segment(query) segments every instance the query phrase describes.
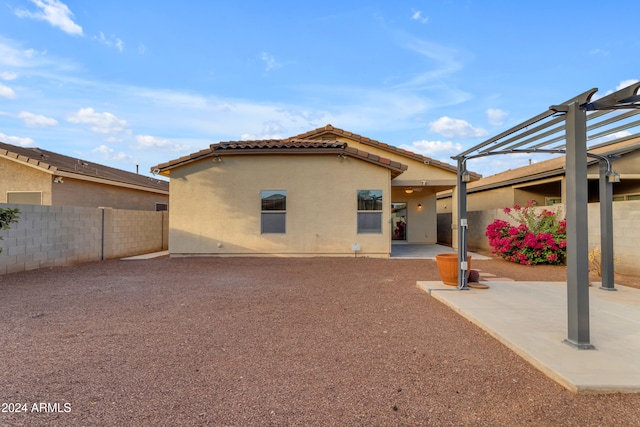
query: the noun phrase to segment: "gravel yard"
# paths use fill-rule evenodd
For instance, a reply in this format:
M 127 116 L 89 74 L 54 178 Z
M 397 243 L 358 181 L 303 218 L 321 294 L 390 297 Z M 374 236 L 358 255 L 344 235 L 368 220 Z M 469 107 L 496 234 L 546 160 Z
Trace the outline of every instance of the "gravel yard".
M 360 258 L 159 258 L 145 261 L 107 261 L 0 276 L 0 376 L 1 426 L 67 426 L 80 425 L 343 426 L 462 425 L 485 426 L 640 426 L 640 394 L 574 395 L 550 380 L 484 332 L 417 288 L 416 280 L 439 280 L 434 260 L 387 260 Z M 526 267 L 495 260 L 473 262 L 472 268 L 519 280 L 565 281 L 564 267 Z M 637 278 L 627 278 L 617 282 L 638 285 Z

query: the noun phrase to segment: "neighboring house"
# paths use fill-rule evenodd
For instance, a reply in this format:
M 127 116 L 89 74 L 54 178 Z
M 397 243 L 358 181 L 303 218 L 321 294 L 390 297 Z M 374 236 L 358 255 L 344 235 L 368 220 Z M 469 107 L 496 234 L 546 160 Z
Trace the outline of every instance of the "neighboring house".
M 530 200 L 535 200 L 539 206 L 546 206 L 565 202 L 566 181 L 565 172 L 565 155 L 555 158 L 493 175 L 467 184 L 467 211 L 477 211 L 510 207 L 517 204 L 523 206 Z M 604 156 L 615 156 L 611 162 L 613 171 L 619 174 L 620 182 L 613 183 L 613 200 L 640 200 L 640 137 L 629 137 L 591 149 L 588 152 Z M 599 201 L 599 159 L 588 157 L 588 199 L 590 203 Z M 451 213 L 453 208 L 452 191 L 445 191 L 438 194 L 438 214 Z
M 93 163 L 41 149 L 20 147 L 0 142 L 0 203 L 65 206 L 98 207 L 108 207 L 119 209 L 154 211 L 168 209 L 169 185 L 166 181 Z
M 221 142 L 201 151 L 154 167 L 154 172 L 170 177 L 171 199 L 169 249 L 172 256 L 205 255 L 338 256 L 359 256 L 386 257 L 390 256 L 392 240 L 408 243 L 436 243 L 436 193 L 453 188 L 456 183 L 456 167 L 328 125 L 284 140 L 241 141 Z

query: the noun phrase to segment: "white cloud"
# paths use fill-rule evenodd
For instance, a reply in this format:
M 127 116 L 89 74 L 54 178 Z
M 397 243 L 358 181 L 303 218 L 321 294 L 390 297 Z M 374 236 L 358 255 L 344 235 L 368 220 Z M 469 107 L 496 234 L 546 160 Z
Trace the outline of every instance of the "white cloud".
M 503 110 L 490 108 L 487 111 L 488 120 L 491 125 L 496 126 L 501 126 L 504 122 L 504 118 L 509 114 Z
M 107 134 L 124 131 L 127 124 L 126 120 L 119 119 L 111 113 L 107 112 L 99 113 L 94 111 L 94 109 L 89 107 L 90 108 L 82 108 L 68 118 L 68 122 L 79 124 L 86 124 L 91 126 L 90 128 L 94 133 Z
M 471 124 L 464 120 L 454 119 L 444 116 L 429 124 L 431 131 L 438 133 L 448 138 L 473 138 L 487 136 L 488 132 L 484 129 L 480 128 L 474 128 Z
M 69 64 L 59 58 L 50 58 L 46 57 L 46 51 L 37 51 L 33 49 L 22 49 L 19 44 L 0 36 L 0 64 L 5 68 L 32 68 L 41 66 L 48 67 L 49 70 L 55 68 L 60 68 L 61 65 L 66 67 Z M 4 80 L 12 80 L 17 77 L 17 74 L 12 72 L 3 72 L 0 77 Z
M 135 149 L 148 150 L 174 151 L 185 151 L 190 147 L 176 143 L 175 143 L 168 139 L 162 138 L 158 138 L 153 136 L 147 135 L 137 135 L 136 138 L 138 145 Z
M 35 146 L 35 141 L 28 137 L 21 137 L 11 136 L 1 133 L 0 134 L 0 141 L 10 144 L 25 147 L 30 147 Z
M 115 47 L 120 51 L 118 52 L 123 52 L 124 48 L 124 42 L 120 39 L 115 36 L 116 35 L 111 35 L 108 39 L 103 32 L 99 32 L 99 36 L 93 36 L 92 39 L 97 41 L 106 46 L 111 47 Z
M 117 161 L 126 160 L 130 158 L 126 153 L 122 152 L 117 152 L 113 149 L 105 145 L 102 145 L 92 150 L 92 152 L 100 154 L 104 159 L 109 160 L 115 160 Z
M 34 114 L 29 112 L 23 111 L 18 114 L 18 118 L 22 119 L 25 123 L 26 126 L 31 127 L 43 127 L 54 126 L 58 124 L 58 120 L 41 115 Z
M 7 81 L 13 80 L 17 78 L 17 73 L 9 72 L 0 72 L 0 79 Z
M 429 19 L 429 18 L 423 15 L 423 12 L 418 10 L 418 11 L 413 10 L 413 13 L 411 19 L 414 20 L 415 20 L 421 23 L 427 23 Z
M 436 141 L 420 140 L 412 142 L 410 145 L 406 144 L 400 145 L 400 148 L 420 154 L 448 163 L 452 162 L 451 157 L 463 151 L 463 146 L 458 143 L 454 143 L 450 141 Z
M 282 64 L 281 64 L 276 61 L 274 56 L 266 52 L 262 52 L 260 58 L 265 62 L 266 68 L 265 70 L 268 72 L 282 67 Z
M 73 20 L 73 14 L 67 6 L 58 0 L 30 0 L 40 9 L 37 11 L 31 11 L 24 9 L 19 9 L 15 10 L 15 14 L 21 18 L 28 18 L 45 21 L 67 33 L 73 35 L 83 35 L 82 27 L 76 24 Z
M 260 135 L 245 133 L 241 135 L 241 140 L 261 140 L 278 139 L 282 139 L 286 137 L 282 134 L 285 132 L 285 128 L 277 121 L 268 121 L 263 123 L 262 131 Z
M 11 88 L 0 83 L 0 98 L 14 99 L 16 96 L 15 92 Z
M 281 134 L 264 134 L 258 135 L 247 133 L 242 134 L 240 138 L 243 141 L 268 140 L 277 139 L 282 139 L 285 137 Z
M 608 51 L 598 48 L 596 48 L 589 51 L 589 55 L 599 55 L 606 56 L 610 53 Z
M 144 55 L 146 51 L 146 48 L 144 44 L 140 42 L 138 45 L 138 52 L 140 55 Z
M 457 49 L 409 36 L 405 36 L 404 46 L 408 49 L 432 61 L 434 65 L 429 67 L 429 71 L 421 73 L 411 79 L 407 82 L 396 86 L 397 88 L 406 87 L 415 89 L 424 86 L 428 83 L 436 82 L 441 85 L 442 78 L 459 71 L 462 69 L 462 59 L 463 53 Z M 431 84 L 429 88 L 434 87 Z
M 591 146 L 615 141 L 616 140 L 627 137 L 632 135 L 631 131 L 624 130 L 620 131 L 594 139 L 589 140 L 588 143 Z

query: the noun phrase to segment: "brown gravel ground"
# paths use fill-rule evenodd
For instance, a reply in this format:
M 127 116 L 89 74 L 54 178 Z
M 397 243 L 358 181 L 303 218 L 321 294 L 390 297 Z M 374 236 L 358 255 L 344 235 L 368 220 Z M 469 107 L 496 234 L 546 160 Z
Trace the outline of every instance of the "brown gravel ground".
M 640 394 L 574 395 L 549 379 L 484 332 L 416 288 L 416 280 L 439 280 L 433 260 L 386 260 L 359 258 L 202 258 L 180 259 L 161 258 L 145 261 L 107 261 L 0 276 L 0 400 L 5 411 L 11 403 L 27 404 L 27 412 L 0 414 L 0 425 L 69 426 L 75 425 L 196 426 L 411 426 L 434 425 L 509 426 L 640 426 Z M 473 267 L 496 275 L 521 280 L 565 280 L 564 267 L 523 267 L 498 260 L 476 261 Z M 39 402 L 59 405 L 60 412 L 39 413 L 31 410 Z

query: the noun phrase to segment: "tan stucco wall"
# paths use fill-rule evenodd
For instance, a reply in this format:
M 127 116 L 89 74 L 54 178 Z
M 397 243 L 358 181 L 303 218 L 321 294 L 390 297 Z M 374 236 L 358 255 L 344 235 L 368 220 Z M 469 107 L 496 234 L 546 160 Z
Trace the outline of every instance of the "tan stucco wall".
M 344 137 L 337 137 L 336 139 L 347 143 L 351 147 L 385 158 L 407 165 L 408 169 L 400 175 L 397 179 L 402 181 L 409 180 L 426 180 L 427 184 L 431 180 L 456 180 L 456 173 L 448 171 L 432 165 L 426 165 L 422 162 L 370 145 L 363 144 L 359 141 Z
M 8 159 L 0 159 L 0 203 L 7 203 L 7 192 L 42 192 L 42 205 L 93 207 L 111 207 L 119 209 L 156 211 L 156 203 L 163 203 L 168 204 L 170 198 L 165 194 L 155 193 L 91 182 L 64 177 L 61 184 L 53 183 L 54 175 L 35 167 L 28 166 Z
M 407 165 L 408 169 L 392 181 L 392 202 L 408 202 L 407 233 L 407 243 L 425 244 L 426 243 L 437 243 L 437 204 L 436 193 L 446 188 L 450 188 L 454 186 L 446 183 L 455 182 L 457 176 L 455 172 L 442 169 L 436 166 L 429 164 L 369 145 L 363 144 L 356 140 L 344 137 L 338 137 L 337 139 L 346 143 L 351 147 Z M 406 185 L 420 189 L 410 194 L 403 192 Z M 426 185 L 421 185 L 421 181 L 426 181 Z M 418 204 L 423 205 L 419 210 Z
M 436 194 L 426 188 L 421 191 L 415 191 L 410 194 L 405 193 L 403 189 L 397 188 L 392 188 L 392 202 L 403 202 L 407 203 L 407 243 L 416 243 L 421 244 L 437 242 Z M 418 207 L 419 203 L 423 206 Z
M 7 192 L 23 191 L 36 192 L 42 192 L 42 205 L 50 205 L 52 196 L 51 191 L 51 186 L 52 176 L 35 168 L 28 166 L 6 159 L 0 159 L 0 203 L 7 203 Z
M 497 206 L 507 207 L 514 205 L 514 189 L 511 187 L 506 187 L 502 188 L 494 189 L 490 191 L 467 194 L 467 210 L 471 211 L 493 209 Z M 457 202 L 453 199 L 453 195 L 448 197 L 444 197 L 437 200 L 437 213 L 452 213 L 454 210 L 454 203 Z
M 357 243 L 362 246 L 358 256 L 388 257 L 390 252 L 390 173 L 388 169 L 352 158 L 337 159 L 335 155 L 252 155 L 224 156 L 220 164 L 207 159 L 171 170 L 169 248 L 172 255 L 281 255 L 285 256 L 330 255 L 354 256 L 352 244 Z M 261 190 L 287 190 L 286 234 L 260 234 L 261 202 Z M 357 234 L 357 190 L 378 189 L 383 190 L 382 234 Z
M 169 196 L 163 194 L 147 192 L 123 187 L 118 187 L 104 184 L 78 180 L 65 177 L 62 184 L 52 184 L 52 205 L 65 206 L 100 207 L 109 207 L 119 209 L 156 211 L 156 203 L 163 203 L 168 204 Z

